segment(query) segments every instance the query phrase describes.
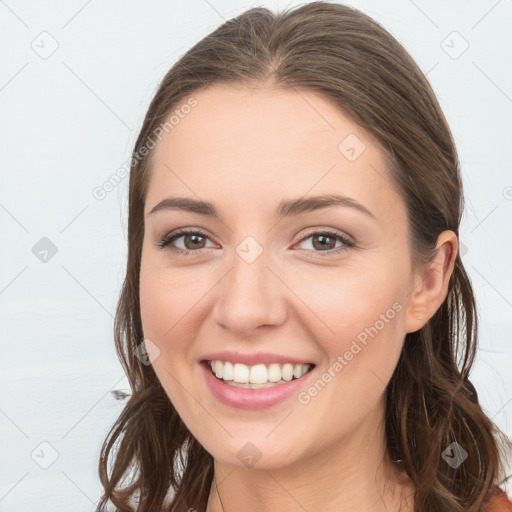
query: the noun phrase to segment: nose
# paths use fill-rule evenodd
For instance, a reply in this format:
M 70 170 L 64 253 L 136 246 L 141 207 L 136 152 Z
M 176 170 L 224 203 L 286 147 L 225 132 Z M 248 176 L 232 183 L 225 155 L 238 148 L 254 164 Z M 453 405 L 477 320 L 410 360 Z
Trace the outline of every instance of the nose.
M 222 327 L 239 337 L 250 337 L 258 328 L 282 325 L 286 318 L 286 312 L 285 295 L 286 287 L 276 275 L 278 273 L 274 269 L 270 269 L 267 260 L 263 254 L 250 264 L 245 261 L 235 253 L 232 269 L 226 274 L 217 287 L 217 293 L 215 305 L 213 309 L 214 320 Z

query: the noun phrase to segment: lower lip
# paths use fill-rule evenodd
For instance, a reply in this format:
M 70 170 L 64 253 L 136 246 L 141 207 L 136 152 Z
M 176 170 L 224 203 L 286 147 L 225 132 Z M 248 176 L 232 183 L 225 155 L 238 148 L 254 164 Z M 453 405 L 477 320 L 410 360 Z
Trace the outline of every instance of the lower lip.
M 273 406 L 286 400 L 292 396 L 297 394 L 301 388 L 305 385 L 313 370 L 310 371 L 301 377 L 284 384 L 277 384 L 271 387 L 256 389 L 241 388 L 229 385 L 214 376 L 203 362 L 201 366 L 207 383 L 214 396 L 221 402 L 226 405 L 240 409 L 253 410 L 257 410 Z

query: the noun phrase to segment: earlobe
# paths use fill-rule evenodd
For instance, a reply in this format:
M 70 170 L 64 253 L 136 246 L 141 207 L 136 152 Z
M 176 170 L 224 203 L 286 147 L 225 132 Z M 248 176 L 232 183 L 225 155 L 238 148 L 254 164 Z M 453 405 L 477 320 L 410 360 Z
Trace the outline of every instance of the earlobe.
M 450 279 L 454 269 L 458 248 L 458 237 L 453 231 L 446 230 L 439 235 L 436 247 L 436 254 L 432 262 L 426 265 L 415 277 L 406 310 L 406 333 L 414 332 L 422 328 L 435 313 L 446 299 Z

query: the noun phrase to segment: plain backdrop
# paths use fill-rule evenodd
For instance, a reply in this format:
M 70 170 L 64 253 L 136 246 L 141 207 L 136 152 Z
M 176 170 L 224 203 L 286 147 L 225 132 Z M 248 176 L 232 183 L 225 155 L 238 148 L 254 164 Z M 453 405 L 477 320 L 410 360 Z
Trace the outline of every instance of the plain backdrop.
M 0 328 L 2 345 L 0 407 L 1 460 L 0 465 L 0 511 L 78 512 L 93 511 L 101 491 L 97 471 L 100 444 L 122 408 L 109 391 L 129 388 L 113 347 L 113 317 L 125 269 L 126 253 L 126 179 L 102 199 L 94 198 L 93 191 L 126 163 L 152 95 L 167 70 L 190 47 L 223 22 L 258 4 L 279 10 L 300 2 L 217 0 L 166 1 L 76 0 L 63 2 L 0 0 L 0 114 L 1 158 L 0 213 Z M 481 326 L 478 358 L 472 377 L 485 410 L 501 428 L 511 435 L 512 359 L 512 231 L 512 138 L 512 69 L 509 62 L 512 49 L 511 0 L 461 0 L 442 3 L 422 0 L 348 1 L 383 24 L 406 47 L 429 78 L 454 134 L 460 157 L 467 205 L 462 226 L 463 259 L 474 285 L 479 306 Z

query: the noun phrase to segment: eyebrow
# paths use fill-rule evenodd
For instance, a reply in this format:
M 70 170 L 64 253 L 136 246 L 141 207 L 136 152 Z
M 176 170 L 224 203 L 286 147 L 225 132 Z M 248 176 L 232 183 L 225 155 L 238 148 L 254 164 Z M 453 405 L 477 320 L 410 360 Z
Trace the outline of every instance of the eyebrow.
M 312 196 L 288 200 L 282 200 L 276 209 L 276 217 L 280 218 L 297 215 L 325 208 L 339 206 L 353 208 L 376 220 L 375 215 L 368 209 L 360 203 L 349 197 L 337 194 Z M 211 216 L 220 220 L 221 216 L 213 204 L 209 202 L 186 197 L 170 197 L 164 199 L 154 206 L 148 214 L 148 216 L 158 211 L 172 209 L 176 209 Z

